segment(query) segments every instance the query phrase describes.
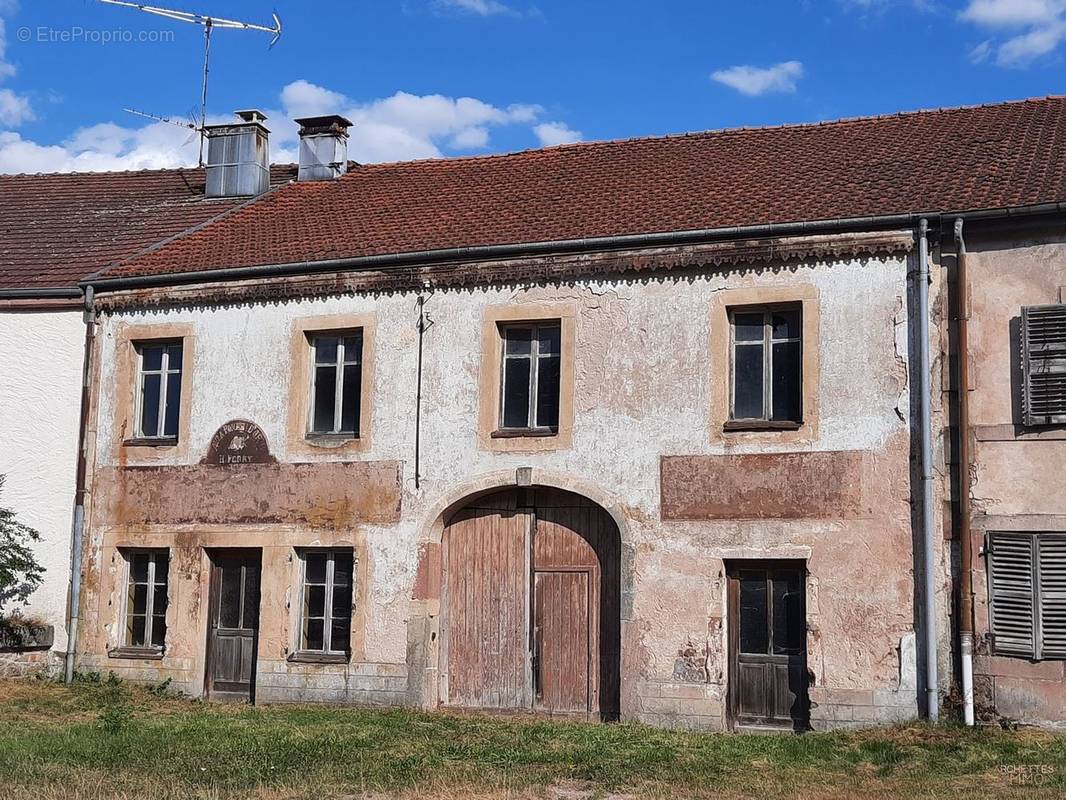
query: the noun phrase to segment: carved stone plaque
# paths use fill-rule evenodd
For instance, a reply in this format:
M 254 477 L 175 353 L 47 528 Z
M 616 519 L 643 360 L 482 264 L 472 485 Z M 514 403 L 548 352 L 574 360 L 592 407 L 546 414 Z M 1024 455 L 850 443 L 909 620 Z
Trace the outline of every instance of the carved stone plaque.
M 260 427 L 254 423 L 246 420 L 232 420 L 221 426 L 212 438 L 207 455 L 200 463 L 214 465 L 236 465 L 276 463 L 276 459 L 270 454 L 266 438 Z

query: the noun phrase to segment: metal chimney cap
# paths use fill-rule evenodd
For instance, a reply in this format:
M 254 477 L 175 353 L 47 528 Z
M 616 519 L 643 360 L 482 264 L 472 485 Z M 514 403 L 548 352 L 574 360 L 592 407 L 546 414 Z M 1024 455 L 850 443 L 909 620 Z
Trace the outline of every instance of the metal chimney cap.
M 300 136 L 330 133 L 337 135 L 347 135 L 347 131 L 353 124 L 349 119 L 339 115 L 325 115 L 300 118 L 294 120 L 300 127 Z
M 261 123 L 267 119 L 267 116 L 261 111 L 257 109 L 250 109 L 246 110 L 238 110 L 233 113 L 244 122 L 252 122 Z

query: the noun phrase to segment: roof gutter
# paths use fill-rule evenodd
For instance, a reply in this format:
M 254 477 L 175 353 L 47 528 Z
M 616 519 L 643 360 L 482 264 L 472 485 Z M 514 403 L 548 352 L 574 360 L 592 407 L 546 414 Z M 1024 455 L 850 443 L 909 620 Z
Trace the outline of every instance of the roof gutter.
M 5 299 L 73 299 L 82 298 L 83 290 L 80 286 L 67 288 L 26 288 L 0 289 L 0 300 Z
M 92 284 L 97 291 L 144 288 L 219 281 L 281 277 L 311 273 L 347 270 L 392 270 L 433 263 L 508 258 L 566 252 L 575 253 L 597 250 L 694 244 L 708 241 L 769 236 L 793 236 L 864 231 L 873 229 L 916 228 L 921 220 L 950 215 L 938 213 L 907 213 L 901 214 L 713 228 L 655 233 L 427 250 L 347 258 L 314 260 L 254 266 L 111 278 L 98 273 L 82 281 L 81 286 Z M 1066 212 L 1066 201 L 1036 205 L 951 213 L 952 217 L 973 220 L 1003 219 Z

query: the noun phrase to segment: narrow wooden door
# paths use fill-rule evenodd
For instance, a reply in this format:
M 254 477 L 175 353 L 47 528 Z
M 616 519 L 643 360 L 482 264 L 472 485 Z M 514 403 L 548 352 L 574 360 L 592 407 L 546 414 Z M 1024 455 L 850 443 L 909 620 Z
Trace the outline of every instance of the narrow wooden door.
M 767 727 L 802 730 L 809 726 L 808 678 L 806 655 L 805 569 L 800 565 L 776 563 L 762 567 L 756 562 L 731 569 L 729 581 L 732 671 L 730 683 L 730 701 L 733 725 L 737 727 Z
M 535 709 L 553 715 L 574 715 L 585 719 L 591 710 L 590 593 L 590 576 L 588 571 L 536 571 L 534 587 L 534 683 Z
M 261 555 L 259 551 L 215 551 L 211 555 L 212 565 L 207 652 L 206 687 L 209 698 L 250 701 L 254 700 L 255 671 L 259 615 Z

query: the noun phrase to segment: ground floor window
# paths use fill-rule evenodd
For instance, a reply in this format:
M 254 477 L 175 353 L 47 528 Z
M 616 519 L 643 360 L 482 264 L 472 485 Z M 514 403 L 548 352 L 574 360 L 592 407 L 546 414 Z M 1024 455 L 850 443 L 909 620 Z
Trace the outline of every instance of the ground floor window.
M 996 532 L 989 534 L 986 550 L 989 578 L 990 622 L 994 651 L 998 654 L 1020 656 L 1036 660 L 1066 657 L 1066 533 L 1032 533 Z
M 126 623 L 123 644 L 128 647 L 156 649 L 160 650 L 164 647 L 166 634 L 166 616 L 168 592 L 169 553 L 166 549 L 154 550 L 130 550 L 124 552 L 128 567 L 128 581 L 126 601 Z
M 352 608 L 354 559 L 352 549 L 337 550 L 306 550 L 301 553 L 303 572 L 300 635 L 300 649 L 307 653 L 349 654 Z

